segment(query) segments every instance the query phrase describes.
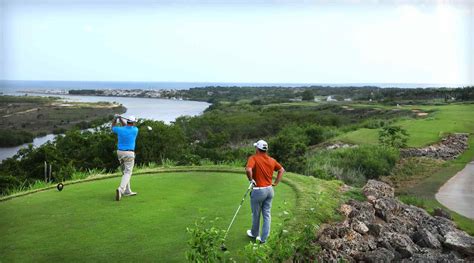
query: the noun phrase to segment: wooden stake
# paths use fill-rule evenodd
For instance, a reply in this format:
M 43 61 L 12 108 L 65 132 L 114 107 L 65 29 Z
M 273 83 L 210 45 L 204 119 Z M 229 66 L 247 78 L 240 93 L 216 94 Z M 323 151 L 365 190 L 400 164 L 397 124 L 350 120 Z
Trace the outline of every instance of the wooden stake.
M 47 163 L 45 160 L 44 165 L 44 181 L 47 182 Z

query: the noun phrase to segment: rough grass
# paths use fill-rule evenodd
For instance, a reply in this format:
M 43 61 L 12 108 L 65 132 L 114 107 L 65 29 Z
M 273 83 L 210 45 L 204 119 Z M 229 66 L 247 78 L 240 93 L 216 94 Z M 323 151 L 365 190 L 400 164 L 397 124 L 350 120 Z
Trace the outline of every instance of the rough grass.
M 409 187 L 430 176 L 441 168 L 444 162 L 445 161 L 428 158 L 420 157 L 409 158 L 401 159 L 396 165 L 389 176 L 382 177 L 381 180 L 389 183 L 395 187 L 397 192 Z
M 187 236 L 185 229 L 202 216 L 212 219 L 220 217 L 218 227 L 225 229 L 231 218 L 245 190 L 247 182 L 241 168 L 214 167 L 187 167 L 170 169 L 156 168 L 141 168 L 142 175 L 134 177 L 132 183 L 133 189 L 139 192 L 139 196 L 126 198 L 120 202 L 114 201 L 114 190 L 121 179 L 117 177 L 102 180 L 77 184 L 67 184 L 62 193 L 52 189 L 0 202 L 0 234 L 2 238 L 0 245 L 0 254 L 5 262 L 20 261 L 24 262 L 67 261 L 150 261 L 183 262 Z M 276 195 L 273 207 L 272 231 L 277 231 L 287 211 L 293 217 L 286 224 L 294 230 L 310 221 L 315 223 L 326 222 L 338 219 L 336 209 L 344 198 L 338 190 L 341 183 L 336 181 L 327 181 L 286 173 L 283 183 L 275 189 Z M 250 240 L 244 235 L 250 224 L 250 207 L 247 199 L 230 233 L 226 244 L 235 260 L 242 256 L 240 251 Z M 101 176 L 92 176 L 85 180 L 101 179 Z

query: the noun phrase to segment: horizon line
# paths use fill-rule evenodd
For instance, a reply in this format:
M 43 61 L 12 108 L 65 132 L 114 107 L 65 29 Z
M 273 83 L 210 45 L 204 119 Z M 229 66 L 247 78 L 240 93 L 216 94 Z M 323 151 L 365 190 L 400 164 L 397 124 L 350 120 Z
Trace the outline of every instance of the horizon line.
M 439 85 L 470 86 L 474 85 L 474 84 L 460 83 L 435 83 L 413 82 L 265 82 L 257 81 L 259 82 L 233 81 L 175 81 L 177 80 L 170 81 L 152 80 L 148 81 L 144 80 L 143 81 L 131 80 L 35 80 L 13 79 L 0 79 L 0 82 L 9 81 L 39 82 L 101 82 L 105 83 L 109 82 L 128 83 L 187 83 L 191 84 L 198 83 L 212 83 L 235 84 L 266 84 L 264 85 L 273 84 L 280 84 L 299 85 L 303 84 L 308 85 L 361 85 L 382 84 L 386 85 L 391 84 L 396 84 L 425 85 Z

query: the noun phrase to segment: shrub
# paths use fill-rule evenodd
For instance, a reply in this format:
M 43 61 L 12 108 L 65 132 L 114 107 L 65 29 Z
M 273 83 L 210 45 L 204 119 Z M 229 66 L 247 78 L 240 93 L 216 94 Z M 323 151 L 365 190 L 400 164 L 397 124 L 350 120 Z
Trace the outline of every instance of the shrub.
M 220 247 L 224 240 L 225 231 L 218 229 L 214 226 L 214 220 L 207 222 L 205 218 L 201 218 L 200 220 L 195 223 L 193 227 L 189 227 L 186 229 L 188 233 L 191 237 L 188 241 L 189 249 L 186 253 L 186 259 L 190 262 L 215 262 L 224 261 L 228 253 L 229 252 L 223 253 L 220 251 Z
M 60 168 L 58 172 L 54 173 L 53 174 L 54 180 L 57 182 L 62 182 L 64 181 L 72 178 L 76 171 L 76 170 L 72 164 L 72 162 L 69 162 L 69 163 L 61 167 Z
M 399 126 L 384 126 L 379 132 L 379 140 L 380 144 L 385 146 L 388 147 L 401 148 L 406 147 L 406 144 L 409 136 L 406 130 L 402 128 Z
M 32 142 L 34 138 L 34 136 L 32 133 L 24 131 L 1 130 L 0 130 L 0 147 L 10 147 L 20 145 L 26 143 Z
M 309 145 L 315 145 L 320 143 L 324 141 L 325 139 L 325 129 L 322 127 L 318 125 L 311 125 L 305 129 L 305 133 L 309 140 Z
M 367 145 L 350 148 L 335 152 L 339 159 L 339 164 L 342 168 L 355 170 L 360 169 L 368 179 L 375 179 L 381 176 L 389 175 L 399 158 L 399 152 L 394 149 L 386 147 Z
M 337 150 L 323 150 L 315 153 L 308 161 L 308 166 L 304 174 L 324 179 L 336 178 L 344 181 L 345 183 L 353 185 L 362 185 L 368 179 L 375 179 L 381 176 L 385 176 L 390 174 L 399 159 L 399 152 L 395 149 L 389 147 L 365 145 L 357 147 L 336 149 Z

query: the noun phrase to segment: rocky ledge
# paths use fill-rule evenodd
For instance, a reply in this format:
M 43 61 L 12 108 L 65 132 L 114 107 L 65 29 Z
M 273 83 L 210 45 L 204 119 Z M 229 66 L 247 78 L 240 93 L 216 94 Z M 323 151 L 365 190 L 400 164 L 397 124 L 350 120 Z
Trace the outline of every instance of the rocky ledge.
M 362 188 L 368 201 L 363 202 L 352 200 L 341 206 L 340 210 L 345 216 L 345 221 L 335 224 L 324 226 L 318 235 L 317 240 L 322 249 L 319 261 L 324 262 L 337 262 L 341 261 L 356 262 L 474 262 L 474 238 L 457 228 L 449 218 L 449 214 L 437 213 L 443 216 L 432 216 L 422 209 L 414 206 L 404 204 L 394 198 L 394 189 L 387 184 L 379 181 L 371 180 Z
M 427 147 L 421 148 L 412 148 L 402 149 L 401 152 L 402 157 L 427 157 L 446 160 L 453 159 L 461 154 L 468 149 L 468 134 L 462 133 L 456 133 L 443 138 L 441 142 Z

